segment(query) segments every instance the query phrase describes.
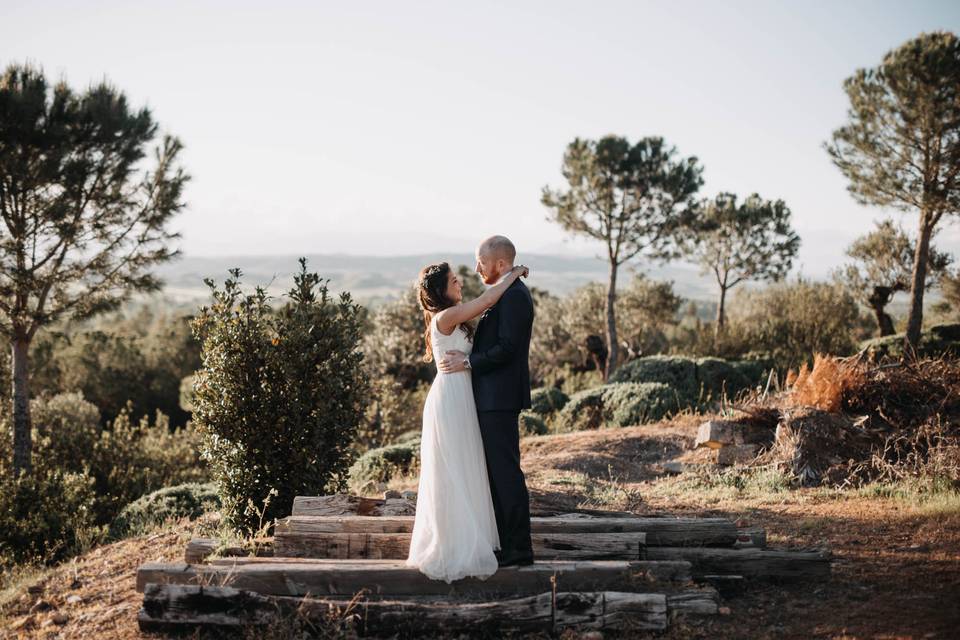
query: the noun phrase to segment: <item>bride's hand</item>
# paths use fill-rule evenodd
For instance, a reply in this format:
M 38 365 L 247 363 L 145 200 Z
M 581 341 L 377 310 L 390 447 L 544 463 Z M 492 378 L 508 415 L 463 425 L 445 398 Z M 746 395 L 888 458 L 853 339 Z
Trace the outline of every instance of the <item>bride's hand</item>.
M 512 270 L 515 271 L 520 271 L 519 277 L 527 277 L 529 274 L 529 268 L 524 265 L 515 265 Z

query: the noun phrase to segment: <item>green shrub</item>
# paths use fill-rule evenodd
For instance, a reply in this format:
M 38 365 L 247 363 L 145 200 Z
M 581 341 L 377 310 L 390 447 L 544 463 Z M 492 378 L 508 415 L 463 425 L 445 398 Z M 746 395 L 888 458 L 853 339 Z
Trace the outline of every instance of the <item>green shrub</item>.
M 203 434 L 203 455 L 210 463 L 221 496 L 225 521 L 243 534 L 256 532 L 261 524 L 289 514 L 295 495 L 319 495 L 336 492 L 345 488 L 353 452 L 351 448 L 369 401 L 369 383 L 359 348 L 361 337 L 361 311 L 344 292 L 337 303 L 329 298 L 327 286 L 316 274 L 306 272 L 306 260 L 302 259 L 286 304 L 275 313 L 268 305 L 266 292 L 260 287 L 252 295 L 240 295 L 239 270 L 233 269 L 222 291 L 208 278 L 214 301 L 211 307 L 202 307 L 192 326 L 202 344 L 202 368 L 195 374 L 194 421 Z
M 419 435 L 421 424 L 425 400 L 430 388 L 430 384 L 422 382 L 411 388 L 406 388 L 392 376 L 384 374 L 372 381 L 372 400 L 366 410 L 363 422 L 355 442 L 355 449 L 362 452 L 396 442 L 399 435 L 414 428 Z
M 674 389 L 666 384 L 655 382 L 646 383 L 618 383 L 605 385 L 602 398 L 605 422 L 610 426 L 623 427 L 658 421 L 676 412 L 681 406 Z
M 210 483 L 190 483 L 164 488 L 145 495 L 126 505 L 110 525 L 110 534 L 115 538 L 143 533 L 168 521 L 184 518 L 195 519 L 207 512 L 216 510 L 221 506 L 215 483 Z
M 548 430 L 546 423 L 540 415 L 531 411 L 524 411 L 519 416 L 519 428 L 521 437 L 533 436 L 546 434 Z
M 954 357 L 960 357 L 960 324 L 942 324 L 933 326 L 922 332 L 916 350 L 919 357 L 936 357 L 945 353 Z M 900 358 L 903 354 L 905 332 L 893 335 L 876 338 L 864 341 L 859 344 L 860 351 L 866 349 L 871 356 L 878 359 L 884 357 Z
M 753 381 L 744 373 L 743 369 L 737 367 L 734 362 L 712 357 L 707 357 L 696 360 L 696 367 L 698 386 L 701 391 L 703 401 L 710 399 L 716 401 L 724 395 L 729 398 L 734 398 L 739 391 L 753 386 Z
M 30 475 L 14 479 L 11 468 L 0 464 L 0 565 L 35 561 L 52 562 L 68 557 L 77 551 L 82 539 L 94 526 L 94 496 L 93 479 L 82 473 L 67 473 L 57 470 L 37 469 Z
M 421 442 L 419 436 L 402 443 L 398 443 L 371 450 L 362 455 L 352 466 L 349 471 L 350 479 L 354 486 L 361 486 L 369 482 L 386 482 L 398 473 L 407 473 L 419 462 Z
M 700 389 L 697 377 L 697 367 L 695 362 L 688 358 L 677 356 L 656 355 L 633 360 L 619 367 L 610 378 L 609 382 L 614 383 L 631 382 L 636 383 L 657 382 L 670 385 L 679 397 L 681 402 L 692 406 L 700 397 Z
M 560 412 L 556 420 L 556 431 L 565 432 L 597 429 L 602 426 L 625 427 L 660 420 L 673 414 L 689 405 L 677 395 L 676 390 L 670 385 L 658 382 L 636 383 L 613 383 L 575 394 Z
M 555 387 L 546 387 L 535 389 L 531 394 L 531 406 L 530 411 L 541 416 L 550 416 L 561 410 L 569 400 L 569 397 L 561 390 Z
M 199 459 L 199 437 L 191 426 L 171 431 L 167 417 L 160 413 L 152 424 L 146 416 L 134 423 L 125 409 L 105 430 L 100 425 L 100 415 L 96 407 L 78 392 L 39 397 L 31 400 L 31 412 L 34 428 L 34 464 L 39 468 L 55 469 L 75 473 L 87 473 L 94 479 L 96 494 L 93 510 L 96 524 L 109 523 L 124 505 L 147 493 L 170 485 L 206 479 L 207 473 Z
M 601 386 L 573 394 L 562 410 L 558 414 L 556 422 L 558 431 L 565 432 L 597 429 L 604 423 L 603 406 L 603 397 L 605 389 Z

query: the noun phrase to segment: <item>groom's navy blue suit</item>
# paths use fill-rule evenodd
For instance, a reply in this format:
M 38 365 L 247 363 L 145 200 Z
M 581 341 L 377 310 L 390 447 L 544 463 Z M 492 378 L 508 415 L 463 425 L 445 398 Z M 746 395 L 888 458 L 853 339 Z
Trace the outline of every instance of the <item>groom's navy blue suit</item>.
M 532 296 L 526 286 L 517 278 L 496 304 L 482 315 L 476 330 L 470 361 L 473 387 L 501 547 L 500 558 L 503 562 L 531 559 L 533 555 L 530 532 L 529 496 L 520 464 L 519 437 L 519 412 L 530 407 L 530 381 L 528 359 L 534 312 Z

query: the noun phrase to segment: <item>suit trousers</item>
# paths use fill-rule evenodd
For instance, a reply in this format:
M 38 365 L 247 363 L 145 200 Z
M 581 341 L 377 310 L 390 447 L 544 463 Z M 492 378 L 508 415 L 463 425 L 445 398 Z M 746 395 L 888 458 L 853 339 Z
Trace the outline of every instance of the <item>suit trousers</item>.
M 483 411 L 478 414 L 496 520 L 500 539 L 502 557 L 532 555 L 531 533 L 528 492 L 520 465 L 519 434 L 519 413 L 506 411 Z

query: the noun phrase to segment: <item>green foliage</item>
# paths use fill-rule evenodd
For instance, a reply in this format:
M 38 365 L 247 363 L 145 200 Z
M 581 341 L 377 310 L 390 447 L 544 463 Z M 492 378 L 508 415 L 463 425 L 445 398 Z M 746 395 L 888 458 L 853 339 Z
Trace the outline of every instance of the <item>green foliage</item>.
M 713 199 L 704 202 L 686 233 L 686 253 L 703 268 L 702 274 L 714 273 L 720 292 L 716 326 L 722 327 L 725 320 L 725 298 L 728 290 L 744 280 L 779 281 L 787 275 L 800 244 L 800 239 L 790 225 L 790 211 L 782 200 L 764 202 L 756 192 L 738 204 L 736 195 L 722 192 Z
M 547 424 L 540 415 L 531 411 L 524 411 L 519 416 L 519 429 L 521 437 L 533 436 L 546 434 L 548 430 Z
M 370 450 L 358 458 L 349 471 L 351 485 L 360 487 L 369 482 L 386 482 L 399 473 L 409 473 L 412 468 L 419 463 L 421 441 L 419 435 L 411 437 L 402 442 Z
M 597 429 L 603 426 L 621 427 L 635 425 L 659 420 L 669 416 L 688 405 L 678 395 L 675 389 L 669 385 L 657 382 L 633 383 L 629 381 L 609 384 L 574 394 L 558 415 L 556 421 L 556 431 L 565 432 Z
M 532 391 L 531 396 L 531 406 L 530 411 L 541 416 L 550 416 L 562 409 L 565 404 L 569 401 L 569 397 L 561 390 L 555 387 L 544 387 Z
M 140 497 L 124 507 L 110 525 L 110 536 L 117 538 L 140 534 L 170 521 L 174 521 L 184 518 L 195 519 L 207 512 L 216 510 L 221 506 L 215 483 L 189 483 L 163 488 Z
M 31 475 L 21 475 L 16 478 L 7 464 L 0 464 L 0 565 L 37 561 L 52 562 L 68 557 L 73 554 L 81 543 L 81 537 L 94 526 L 94 504 L 95 496 L 92 478 L 84 474 L 37 468 Z
M 365 366 L 374 380 L 390 377 L 404 389 L 415 389 L 420 382 L 431 382 L 435 374 L 435 365 L 422 361 L 425 350 L 423 313 L 418 304 L 416 291 L 412 287 L 404 292 L 398 300 L 381 305 L 371 316 L 363 338 L 363 350 L 365 357 Z
M 738 392 L 751 387 L 758 383 L 763 370 L 754 363 L 744 365 L 737 361 L 732 362 L 718 358 L 706 357 L 695 360 L 698 388 L 700 393 L 704 399 L 709 398 L 715 401 L 725 395 L 730 398 L 735 397 Z M 754 375 L 747 376 L 748 371 Z
M 943 324 L 933 326 L 921 333 L 920 339 L 915 347 L 917 355 L 921 357 L 937 357 L 944 354 L 955 357 L 960 357 L 960 324 Z M 875 358 L 891 357 L 900 359 L 904 354 L 904 332 L 893 335 L 867 340 L 860 343 L 858 350 L 866 350 Z
M 605 374 L 608 378 L 618 364 L 619 343 L 615 299 L 617 270 L 621 264 L 640 256 L 656 259 L 668 259 L 679 254 L 676 232 L 688 222 L 694 196 L 702 184 L 702 168 L 695 157 L 675 159 L 676 151 L 657 136 L 645 138 L 632 145 L 624 138 L 610 135 L 595 141 L 576 139 L 569 144 L 564 155 L 562 171 L 568 187 L 563 191 L 543 187 L 541 202 L 549 209 L 549 217 L 568 232 L 597 240 L 605 247 L 610 264 L 610 278 L 607 288 L 611 295 L 605 311 L 606 344 L 609 351 Z
M 804 362 L 811 362 L 816 352 L 840 356 L 851 354 L 855 347 L 853 330 L 861 321 L 859 307 L 850 293 L 841 285 L 798 278 L 794 281 L 775 283 L 759 291 L 739 291 L 734 298 L 735 303 L 731 310 L 728 331 L 738 335 L 755 350 L 768 353 L 780 369 L 795 368 Z
M 147 493 L 168 485 L 203 479 L 206 473 L 199 461 L 199 438 L 192 428 L 171 430 L 166 417 L 159 413 L 154 423 L 145 417 L 135 422 L 124 411 L 105 430 L 100 426 L 98 409 L 78 392 L 49 397 L 42 396 L 30 402 L 34 425 L 34 464 L 35 468 L 79 474 L 86 473 L 93 478 L 96 495 L 92 508 L 95 523 L 102 524 L 109 522 L 124 505 Z
M 695 404 L 701 395 L 697 378 L 697 364 L 688 358 L 677 356 L 656 355 L 631 361 L 620 367 L 610 380 L 611 383 L 624 382 L 644 383 L 657 382 L 667 384 L 673 388 L 681 403 L 687 406 Z
M 423 407 L 430 387 L 429 383 L 421 382 L 413 389 L 407 389 L 394 377 L 387 375 L 373 379 L 371 384 L 373 400 L 366 409 L 364 420 L 355 441 L 355 449 L 364 451 L 395 442 L 398 435 L 415 428 L 419 434 L 419 428 L 422 424 Z
M 658 421 L 675 413 L 685 405 L 678 397 L 676 390 L 669 385 L 657 382 L 645 382 L 643 383 L 626 383 L 605 385 L 602 399 L 606 421 L 609 426 L 623 427 Z
M 559 370 L 567 366 L 582 368 L 594 367 L 587 345 L 588 336 L 605 336 L 606 312 L 606 291 L 603 285 L 595 283 L 583 286 L 565 297 L 542 295 L 536 301 L 537 320 L 531 342 L 530 362 L 533 377 L 544 384 Z M 643 274 L 638 274 L 619 290 L 615 304 L 620 346 L 630 358 L 664 350 L 668 347 L 666 335 L 669 326 L 673 324 L 681 304 L 681 297 L 674 292 L 672 283 L 652 280 Z
M 185 425 L 191 414 L 180 405 L 182 379 L 193 373 L 200 365 L 199 344 L 190 334 L 188 316 L 158 311 L 155 306 L 129 309 L 96 318 L 80 325 L 39 334 L 31 348 L 32 371 L 30 388 L 55 393 L 79 391 L 100 409 L 102 425 L 106 425 L 126 409 L 135 420 L 162 411 L 176 427 Z
M 847 249 L 845 254 L 854 260 L 835 272 L 835 277 L 846 285 L 852 294 L 861 302 L 874 310 L 881 337 L 895 332 L 892 320 L 884 310 L 897 292 L 909 290 L 916 247 L 916 242 L 900 227 L 891 220 L 876 222 L 876 228 L 869 233 L 856 239 Z M 936 285 L 946 274 L 953 257 L 930 246 L 927 258 L 927 288 Z
M 569 400 L 557 417 L 557 431 L 563 432 L 598 429 L 604 423 L 603 404 L 604 387 L 602 386 L 578 392 L 570 396 Z
M 224 516 L 229 524 L 245 534 L 258 530 L 261 517 L 247 507 L 266 505 L 262 517 L 266 522 L 289 514 L 294 496 L 332 493 L 344 488 L 351 459 L 351 448 L 369 400 L 369 383 L 359 348 L 361 337 L 360 309 L 345 292 L 336 303 L 329 298 L 326 284 L 316 274 L 308 273 L 303 258 L 287 303 L 276 312 L 269 307 L 265 291 L 259 286 L 253 295 L 241 295 L 238 270 L 232 270 L 222 290 L 208 279 L 214 301 L 211 307 L 203 307 L 192 325 L 202 344 L 203 367 L 195 375 L 194 418 L 203 438 L 203 456 L 210 464 L 222 498 Z

